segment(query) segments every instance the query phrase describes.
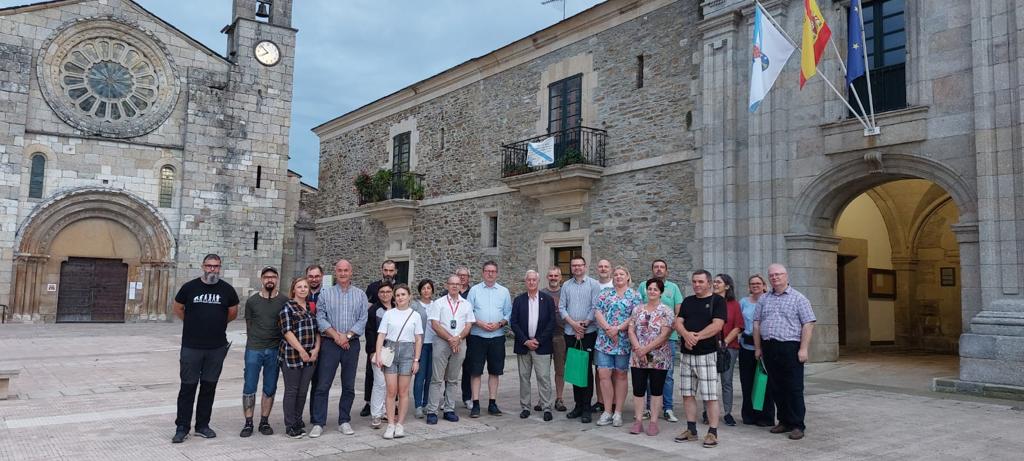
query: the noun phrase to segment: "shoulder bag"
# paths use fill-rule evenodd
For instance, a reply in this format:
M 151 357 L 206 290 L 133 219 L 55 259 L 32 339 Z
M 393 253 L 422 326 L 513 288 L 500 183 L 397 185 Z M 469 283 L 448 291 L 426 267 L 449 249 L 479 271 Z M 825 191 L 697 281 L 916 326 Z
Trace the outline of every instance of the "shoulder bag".
M 378 351 L 381 361 L 384 367 L 390 367 L 394 360 L 396 353 L 396 349 L 395 344 L 399 341 L 390 341 Z M 415 313 L 410 307 L 410 313 L 400 330 L 398 336 L 399 339 L 403 331 L 408 322 Z

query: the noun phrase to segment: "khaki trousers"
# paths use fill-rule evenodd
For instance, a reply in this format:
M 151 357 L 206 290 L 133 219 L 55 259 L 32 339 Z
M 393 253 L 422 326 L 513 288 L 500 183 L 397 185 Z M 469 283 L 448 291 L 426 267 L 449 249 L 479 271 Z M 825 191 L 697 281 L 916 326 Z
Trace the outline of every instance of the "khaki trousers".
M 551 412 L 553 397 L 553 390 L 551 376 L 551 369 L 552 355 L 539 355 L 532 351 L 525 354 L 517 355 L 520 387 L 520 404 L 522 410 L 531 410 L 531 375 L 534 371 L 537 376 L 539 395 L 538 401 L 543 411 Z
M 431 385 L 429 393 L 429 402 L 425 411 L 428 414 L 437 414 L 440 407 L 445 412 L 455 412 L 455 397 L 461 395 L 461 390 L 459 382 L 462 375 L 462 367 L 466 353 L 466 341 L 462 340 L 457 353 L 453 352 L 448 342 L 438 338 L 433 342 L 432 350 L 433 360 L 432 368 Z M 445 400 L 442 407 L 441 400 L 443 394 Z M 442 393 L 442 383 L 444 383 L 444 390 Z

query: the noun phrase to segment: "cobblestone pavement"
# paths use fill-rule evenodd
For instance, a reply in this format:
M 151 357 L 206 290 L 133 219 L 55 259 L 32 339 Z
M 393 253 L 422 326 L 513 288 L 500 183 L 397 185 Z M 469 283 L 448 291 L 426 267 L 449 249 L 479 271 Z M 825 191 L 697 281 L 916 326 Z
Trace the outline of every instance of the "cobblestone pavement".
M 461 422 L 428 426 L 410 416 L 405 439 L 387 441 L 368 426 L 368 418 L 354 417 L 355 437 L 337 433 L 332 422 L 322 438 L 293 440 L 284 437 L 279 402 L 270 418 L 277 435 L 238 438 L 241 420 L 242 353 L 245 339 L 241 321 L 228 328 L 232 346 L 219 384 L 212 425 L 219 435 L 216 439 L 191 438 L 181 445 L 171 445 L 176 398 L 180 324 L 98 325 L 0 325 L 0 370 L 17 369 L 22 372 L 12 383 L 11 399 L 0 402 L 0 460 L 111 459 L 336 459 L 356 451 L 361 460 L 444 459 L 477 455 L 495 459 L 660 459 L 668 456 L 690 459 L 751 456 L 768 459 L 1017 459 L 1024 448 L 1020 425 L 1024 418 L 1024 403 L 933 393 L 926 389 L 931 377 L 956 374 L 956 358 L 918 354 L 865 354 L 849 356 L 837 363 L 809 365 L 807 383 L 808 431 L 805 440 L 794 442 L 753 426 L 720 427 L 720 446 L 715 449 L 672 442 L 684 423 L 662 423 L 662 433 L 656 437 L 629 435 L 627 429 L 580 424 L 557 412 L 555 422 L 545 423 L 536 412 L 525 421 L 518 418 L 518 382 L 514 357 L 507 360 L 499 400 L 505 416 L 470 419 L 460 404 Z M 337 388 L 334 391 L 328 421 L 336 421 Z M 361 376 L 357 380 L 357 409 L 362 400 Z M 676 396 L 677 414 L 682 415 L 682 399 Z M 626 427 L 633 407 L 627 401 Z

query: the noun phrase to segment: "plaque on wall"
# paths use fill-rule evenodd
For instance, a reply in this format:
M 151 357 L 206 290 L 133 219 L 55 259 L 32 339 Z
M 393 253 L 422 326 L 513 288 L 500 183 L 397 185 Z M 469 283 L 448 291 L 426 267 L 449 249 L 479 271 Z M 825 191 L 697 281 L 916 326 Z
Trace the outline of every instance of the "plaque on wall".
M 940 285 L 944 287 L 949 287 L 956 286 L 956 271 L 955 267 L 941 267 L 940 270 Z
M 895 271 L 886 269 L 880 269 L 868 268 L 868 294 L 869 298 L 894 300 L 896 297 L 896 275 Z

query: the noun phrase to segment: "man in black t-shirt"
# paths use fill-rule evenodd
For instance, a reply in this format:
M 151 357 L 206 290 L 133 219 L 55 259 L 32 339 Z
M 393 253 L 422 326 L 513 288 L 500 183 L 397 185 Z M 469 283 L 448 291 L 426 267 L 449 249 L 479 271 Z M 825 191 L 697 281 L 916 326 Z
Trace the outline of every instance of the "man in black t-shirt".
M 719 444 L 717 430 L 719 414 L 718 402 L 719 376 L 716 366 L 717 350 L 717 338 L 727 318 L 727 311 L 725 299 L 713 293 L 711 287 L 711 274 L 705 270 L 694 271 L 691 279 L 694 295 L 686 297 L 680 305 L 679 315 L 675 318 L 674 327 L 681 339 L 681 356 L 680 365 L 681 393 L 683 397 L 687 423 L 687 428 L 674 440 L 678 442 L 698 440 L 696 424 L 698 409 L 695 397 L 698 393 L 707 406 L 710 427 L 702 444 L 711 449 Z
M 196 435 L 206 438 L 216 437 L 216 433 L 209 427 L 217 383 L 229 345 L 226 338 L 226 324 L 237 317 L 239 301 L 236 291 L 231 285 L 220 279 L 221 259 L 217 254 L 209 254 L 204 257 L 202 265 L 203 275 L 184 284 L 174 298 L 173 307 L 174 314 L 183 321 L 182 342 L 180 357 L 180 375 L 181 383 L 177 401 L 176 431 L 171 443 L 181 443 L 187 438 L 192 419 L 194 402 L 196 415 L 195 426 Z M 196 391 L 198 387 L 200 392 L 196 403 Z

